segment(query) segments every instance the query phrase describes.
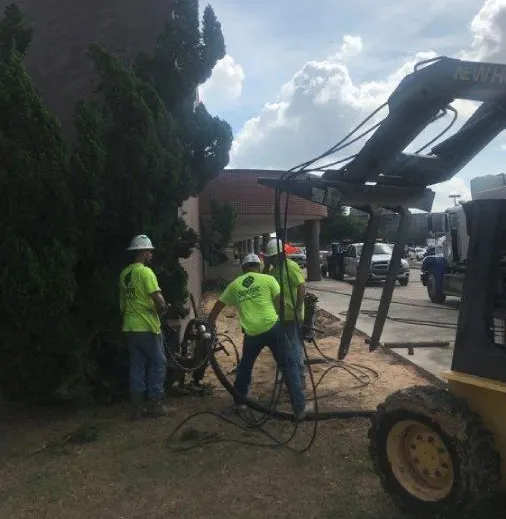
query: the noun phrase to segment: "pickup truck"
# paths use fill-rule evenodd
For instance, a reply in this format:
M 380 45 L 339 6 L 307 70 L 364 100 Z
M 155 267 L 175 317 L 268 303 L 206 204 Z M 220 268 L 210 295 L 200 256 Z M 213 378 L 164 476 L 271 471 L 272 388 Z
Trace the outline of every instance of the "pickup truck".
M 392 248 L 388 245 L 384 243 L 376 243 L 370 269 L 369 278 L 370 281 L 384 281 L 387 275 L 390 263 L 392 252 Z M 363 243 L 354 243 L 349 245 L 344 254 L 343 266 L 345 275 L 352 277 L 356 277 Z M 409 262 L 405 259 L 401 259 L 401 263 L 397 278 L 401 286 L 407 286 L 409 282 L 410 271 Z

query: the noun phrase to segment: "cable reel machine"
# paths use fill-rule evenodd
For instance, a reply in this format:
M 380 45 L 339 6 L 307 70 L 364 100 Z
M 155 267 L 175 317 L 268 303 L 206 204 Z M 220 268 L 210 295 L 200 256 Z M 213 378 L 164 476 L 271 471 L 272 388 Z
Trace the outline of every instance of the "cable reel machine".
M 435 194 L 430 186 L 449 180 L 506 128 L 506 65 L 465 61 L 443 57 L 418 63 L 413 72 L 404 78 L 385 103 L 341 141 L 320 156 L 296 167 L 277 178 L 259 178 L 259 183 L 276 190 L 276 230 L 282 236 L 280 201 L 282 192 L 286 194 L 285 219 L 288 211 L 288 197 L 292 195 L 332 208 L 351 206 L 369 214 L 360 262 L 338 351 L 339 360 L 346 358 L 361 307 L 379 227 L 380 209 L 387 209 L 400 215 L 400 223 L 369 346 L 371 351 L 378 348 L 391 301 L 409 224 L 410 208 L 430 212 Z M 475 202 L 465 203 L 466 213 L 474 214 L 470 236 L 469 272 L 465 282 L 452 367 L 448 377 L 450 391 L 434 388 L 413 388 L 395 393 L 378 409 L 371 431 L 371 454 L 384 488 L 403 506 L 419 517 L 444 517 L 448 514 L 465 511 L 495 488 L 500 477 L 498 451 L 502 458 L 502 477 L 506 480 L 506 419 L 501 418 L 506 400 L 506 349 L 495 348 L 487 326 L 498 284 L 506 283 L 506 276 L 499 273 L 499 248 L 505 247 L 506 223 L 501 230 L 501 220 L 506 212 L 506 201 L 500 200 L 485 205 Z M 447 128 L 414 154 L 402 151 L 430 124 L 444 117 L 450 111 L 454 115 Z M 451 136 L 435 144 L 455 123 L 458 111 L 450 105 L 457 98 L 481 103 L 471 117 Z M 322 161 L 368 134 L 376 130 L 356 155 L 321 165 Z M 368 130 L 353 137 L 386 104 L 390 110 L 387 116 Z M 464 431 L 465 438 L 459 437 L 455 431 Z M 489 278 L 479 282 L 478 274 Z M 345 164 L 338 169 L 331 168 L 340 163 Z M 494 401 L 495 410 L 486 401 Z

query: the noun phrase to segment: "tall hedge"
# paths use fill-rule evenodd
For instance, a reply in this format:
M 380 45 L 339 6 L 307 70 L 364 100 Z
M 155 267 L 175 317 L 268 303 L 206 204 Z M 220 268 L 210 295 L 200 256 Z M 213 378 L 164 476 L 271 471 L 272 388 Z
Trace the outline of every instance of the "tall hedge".
M 100 79 L 98 92 L 77 104 L 75 122 L 78 137 L 70 146 L 55 117 L 45 107 L 23 66 L 23 55 L 29 44 L 32 30 L 23 23 L 20 10 L 10 5 L 0 26 L 0 231 L 4 237 L 0 255 L 2 297 L 0 301 L 0 390 L 4 398 L 17 400 L 110 399 L 121 396 L 126 388 L 127 355 L 121 343 L 117 288 L 119 271 L 128 260 L 124 249 L 133 235 L 147 232 L 157 246 L 155 267 L 168 301 L 182 307 L 186 298 L 186 275 L 178 260 L 189 256 L 198 238 L 180 217 L 180 207 L 189 196 L 195 195 L 227 164 L 232 135 L 228 123 L 209 115 L 203 106 L 193 107 L 196 89 L 211 73 L 213 67 L 225 52 L 221 30 L 210 6 L 206 9 L 200 26 L 197 1 L 177 0 L 153 56 L 140 55 L 134 68 L 94 44 L 88 52 Z M 169 42 L 173 60 L 163 59 L 167 33 L 179 36 Z M 172 94 L 161 79 L 177 77 Z

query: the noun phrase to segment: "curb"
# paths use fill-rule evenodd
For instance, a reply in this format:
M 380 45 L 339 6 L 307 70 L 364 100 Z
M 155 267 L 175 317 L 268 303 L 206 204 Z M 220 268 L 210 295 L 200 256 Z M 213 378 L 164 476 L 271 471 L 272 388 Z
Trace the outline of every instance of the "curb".
M 404 365 L 412 367 L 419 376 L 426 379 L 434 385 L 440 388 L 447 388 L 447 385 L 444 381 L 428 371 L 417 364 L 401 355 L 392 349 L 380 344 L 379 349 L 386 354 L 391 356 Z M 356 328 L 355 327 L 354 334 L 365 339 L 370 339 L 370 336 L 366 333 Z M 342 317 L 333 314 L 320 307 L 317 306 L 318 310 L 337 319 L 341 322 L 343 322 Z
M 406 358 L 401 355 L 393 350 L 381 345 L 380 349 L 388 355 L 392 356 L 401 363 L 407 366 L 413 367 L 416 373 L 421 377 L 426 379 L 436 386 L 444 389 L 447 388 L 447 384 L 442 380 L 433 374 Z

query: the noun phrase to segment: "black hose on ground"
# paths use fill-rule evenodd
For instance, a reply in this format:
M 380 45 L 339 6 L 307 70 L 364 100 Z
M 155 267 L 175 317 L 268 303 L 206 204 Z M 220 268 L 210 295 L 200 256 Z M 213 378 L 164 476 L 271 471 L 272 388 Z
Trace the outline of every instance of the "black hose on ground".
M 302 448 L 296 448 L 289 445 L 298 431 L 298 422 L 296 422 L 292 433 L 284 440 L 277 438 L 263 427 L 268 419 L 274 418 L 279 420 L 294 421 L 293 413 L 276 410 L 282 386 L 274 387 L 271 402 L 266 406 L 239 394 L 222 369 L 214 354 L 219 343 L 216 339 L 220 334 L 216 334 L 213 341 L 215 347 L 210 360 L 210 364 L 216 376 L 222 385 L 232 396 L 235 400 L 262 414 L 260 419 L 251 414 L 254 418 L 249 418 L 245 413 L 241 418 L 245 421 L 244 426 L 226 416 L 226 411 L 219 413 L 208 411 L 197 412 L 187 417 L 172 431 L 167 440 L 168 447 L 175 452 L 186 452 L 207 445 L 225 442 L 258 447 L 275 448 L 283 447 L 298 453 L 306 452 L 311 446 L 316 438 L 314 433 L 308 444 Z M 271 441 L 267 443 L 230 438 L 222 438 L 215 434 L 205 434 L 203 438 L 190 442 L 190 445 L 171 445 L 172 440 L 179 431 L 190 421 L 197 417 L 206 415 L 213 416 L 244 431 L 249 432 L 254 429 Z M 310 421 L 315 424 L 324 420 L 339 419 L 370 418 L 376 413 L 372 411 L 342 410 L 312 413 L 306 416 L 305 421 Z M 319 382 L 314 387 L 314 392 L 321 381 L 330 370 L 336 368 L 345 368 L 344 363 L 332 359 L 331 365 L 320 378 Z M 328 363 L 330 359 L 324 356 L 320 359 L 311 359 L 311 363 L 320 361 Z M 311 341 L 317 346 L 314 336 Z M 230 342 L 235 346 L 231 338 L 227 337 Z M 317 347 L 317 351 L 323 355 L 322 351 Z M 352 365 L 357 369 L 363 367 Z M 190 436 L 196 431 L 190 431 Z M 182 441 L 186 443 L 189 438 Z M 375 373 L 371 368 L 367 369 Z M 350 373 L 356 378 L 356 374 Z M 183 438 L 186 433 L 182 433 Z
M 254 410 L 268 415 L 275 419 L 293 421 L 295 417 L 293 413 L 270 408 L 265 406 L 254 400 L 242 396 L 235 388 L 221 368 L 214 355 L 210 359 L 211 366 L 217 378 L 224 388 L 230 393 L 234 400 L 249 407 Z M 339 419 L 364 418 L 371 418 L 375 413 L 374 411 L 360 410 L 343 410 L 337 410 L 314 413 L 308 413 L 304 419 L 304 421 Z

